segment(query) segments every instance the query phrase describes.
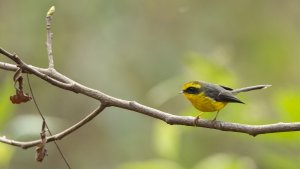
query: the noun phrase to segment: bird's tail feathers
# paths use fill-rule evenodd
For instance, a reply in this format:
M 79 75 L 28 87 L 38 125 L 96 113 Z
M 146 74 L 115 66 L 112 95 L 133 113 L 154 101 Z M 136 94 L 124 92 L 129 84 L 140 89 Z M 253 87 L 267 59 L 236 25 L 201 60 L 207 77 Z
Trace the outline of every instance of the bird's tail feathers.
M 233 94 L 237 94 L 237 93 L 250 91 L 255 90 L 268 88 L 269 87 L 273 85 L 255 85 L 257 86 L 252 86 L 236 89 L 235 88 L 232 92 Z

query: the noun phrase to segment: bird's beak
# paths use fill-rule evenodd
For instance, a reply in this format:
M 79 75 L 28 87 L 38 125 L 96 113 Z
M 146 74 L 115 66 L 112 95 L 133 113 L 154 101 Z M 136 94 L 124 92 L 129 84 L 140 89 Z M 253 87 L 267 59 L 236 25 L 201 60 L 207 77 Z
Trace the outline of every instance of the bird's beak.
M 183 94 L 184 93 L 183 90 L 179 92 L 179 94 Z

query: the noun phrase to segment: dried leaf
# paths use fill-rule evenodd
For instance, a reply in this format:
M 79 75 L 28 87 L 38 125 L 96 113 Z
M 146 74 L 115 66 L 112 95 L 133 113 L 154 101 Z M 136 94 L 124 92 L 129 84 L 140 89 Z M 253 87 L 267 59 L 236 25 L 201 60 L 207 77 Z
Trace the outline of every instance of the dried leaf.
M 36 156 L 35 154 L 36 161 L 41 162 L 43 161 L 44 157 L 48 155 L 47 153 L 47 149 L 45 148 L 47 141 L 46 132 L 45 127 L 46 125 L 45 121 L 43 121 L 42 130 L 40 134 L 41 138 L 41 143 L 38 144 L 36 148 Z
M 10 97 L 11 102 L 14 104 L 18 104 L 27 102 L 31 100 L 32 98 L 27 94 L 22 91 L 23 90 L 16 89 L 16 94 Z
M 20 68 L 18 68 L 13 77 L 14 82 L 17 82 L 21 77 L 22 79 L 22 69 Z
M 20 68 L 18 68 L 13 77 L 14 83 L 15 88 L 21 90 L 23 89 L 23 84 L 22 69 Z M 19 85 L 18 88 L 16 87 L 16 83 L 20 84 Z
M 41 162 L 43 161 L 44 157 L 48 155 L 47 153 L 47 149 L 45 148 L 45 144 L 41 143 L 38 145 L 37 144 L 36 151 L 36 155 L 35 157 L 36 161 Z
M 18 68 L 15 73 L 13 77 L 13 79 L 15 83 L 14 85 L 16 89 L 16 94 L 10 97 L 11 102 L 14 104 L 18 104 L 27 102 L 31 100 L 32 99 L 29 95 L 29 94 L 24 93 L 23 90 L 23 84 L 22 69 L 20 68 Z M 18 83 L 18 87 L 16 87 L 16 83 Z

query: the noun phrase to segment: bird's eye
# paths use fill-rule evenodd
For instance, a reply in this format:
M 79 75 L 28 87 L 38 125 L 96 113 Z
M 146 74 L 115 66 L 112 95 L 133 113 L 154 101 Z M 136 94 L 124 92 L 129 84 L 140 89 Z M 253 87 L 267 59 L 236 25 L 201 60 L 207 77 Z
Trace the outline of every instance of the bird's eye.
M 199 94 L 201 92 L 200 88 L 193 87 L 189 87 L 183 91 L 186 93 L 193 94 Z

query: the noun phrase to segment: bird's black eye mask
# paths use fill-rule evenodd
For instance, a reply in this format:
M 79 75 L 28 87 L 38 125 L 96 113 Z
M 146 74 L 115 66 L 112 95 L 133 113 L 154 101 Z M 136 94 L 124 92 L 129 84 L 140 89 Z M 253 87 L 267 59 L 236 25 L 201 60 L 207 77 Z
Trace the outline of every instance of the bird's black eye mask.
M 193 94 L 198 94 L 202 92 L 202 89 L 201 88 L 191 87 L 186 88 L 188 89 L 183 90 L 184 93 Z

